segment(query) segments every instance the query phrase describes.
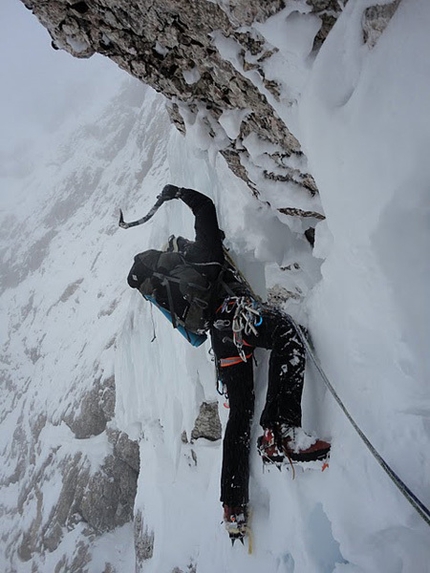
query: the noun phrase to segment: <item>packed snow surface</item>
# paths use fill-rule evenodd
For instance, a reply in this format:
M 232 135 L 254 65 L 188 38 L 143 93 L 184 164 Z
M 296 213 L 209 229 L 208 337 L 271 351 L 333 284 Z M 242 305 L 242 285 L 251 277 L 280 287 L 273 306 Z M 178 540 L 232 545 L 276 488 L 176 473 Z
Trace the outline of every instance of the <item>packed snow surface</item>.
M 315 17 L 285 10 L 258 28 L 279 50 L 275 62 L 267 61 L 268 72 L 285 87 L 277 111 L 292 122 L 318 186 L 326 220 L 317 224 L 314 250 L 288 220 L 255 199 L 192 128 L 185 139 L 170 126 L 162 98 L 136 82 L 126 81 L 109 105 L 76 118 L 73 131 L 64 129 L 21 179 L 2 175 L 1 186 L 13 191 L 15 199 L 2 202 L 1 243 L 4 274 L 1 297 L 2 387 L 1 416 L 1 482 L 2 544 L 0 567 L 5 572 L 53 571 L 63 555 L 73 555 L 80 532 L 79 527 L 66 534 L 57 550 L 25 561 L 16 555 L 24 532 L 31 526 L 43 500 L 42 520 L 48 519 L 61 486 L 43 462 L 51 451 L 59 459 L 80 450 L 95 469 L 111 447 L 103 435 L 78 441 L 61 420 L 95 379 L 116 375 L 116 411 L 112 425 L 139 441 L 141 462 L 135 511 L 142 511 L 145 529 L 154 534 L 153 557 L 136 565 L 131 525 L 98 537 L 85 571 L 99 573 L 109 561 L 118 571 L 228 573 L 423 573 L 430 571 L 429 527 L 397 489 L 363 443 L 309 361 L 303 401 L 304 427 L 333 443 L 329 470 L 318 472 L 265 471 L 254 447 L 251 456 L 251 498 L 252 554 L 238 542 L 233 548 L 223 528 L 219 491 L 221 442 L 188 442 L 201 402 L 218 401 L 223 424 L 229 414 L 217 392 L 209 343 L 195 350 L 125 282 L 135 253 L 162 245 L 171 233 L 192 237 L 192 215 L 178 200 L 164 205 L 148 224 L 125 231 L 116 227 L 119 206 L 128 221 L 145 215 L 167 182 L 200 190 L 213 198 L 233 256 L 261 297 L 274 287 L 294 293 L 284 307 L 309 329 L 322 366 L 349 411 L 380 454 L 425 505 L 430 506 L 430 406 L 428 342 L 430 338 L 429 187 L 430 111 L 430 6 L 427 0 L 404 0 L 373 50 L 362 43 L 361 18 L 368 1 L 349 2 L 316 58 L 310 52 Z M 255 379 L 257 399 L 253 444 L 261 431 L 257 423 L 264 401 L 268 356 L 260 350 Z M 17 513 L 24 486 L 38 474 L 38 499 L 30 496 Z M 240 111 L 222 116 L 221 125 L 229 135 L 237 133 Z M 256 181 L 264 195 L 266 182 Z

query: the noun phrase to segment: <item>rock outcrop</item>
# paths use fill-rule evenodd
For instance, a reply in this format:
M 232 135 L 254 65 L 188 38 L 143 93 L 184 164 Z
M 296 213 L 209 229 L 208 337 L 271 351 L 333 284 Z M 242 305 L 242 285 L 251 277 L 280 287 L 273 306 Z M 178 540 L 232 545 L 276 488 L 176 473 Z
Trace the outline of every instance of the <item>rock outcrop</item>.
M 386 4 L 370 6 L 364 11 L 362 24 L 364 41 L 371 49 L 375 46 L 379 38 L 383 32 L 399 6 L 401 0 L 393 0 Z
M 215 441 L 221 439 L 222 429 L 218 411 L 218 402 L 213 402 L 209 403 L 203 402 L 200 407 L 200 411 L 191 434 L 192 441 L 202 438 L 206 439 L 210 441 Z
M 309 200 L 318 193 L 317 186 L 307 167 L 299 142 L 282 117 L 280 102 L 281 87 L 277 79 L 266 77 L 265 64 L 279 52 L 253 24 L 260 24 L 285 9 L 285 18 L 295 18 L 299 15 L 312 16 L 318 21 L 310 53 L 319 49 L 348 0 L 314 0 L 287 2 L 283 0 L 246 0 L 212 1 L 163 0 L 157 3 L 150 0 L 21 0 L 50 32 L 53 48 L 62 49 L 79 58 L 87 58 L 96 53 L 109 57 L 122 68 L 168 98 L 171 120 L 183 134 L 189 126 L 196 128 L 214 143 L 234 173 L 245 181 L 256 197 L 260 196 L 259 181 L 265 180 L 269 189 L 271 183 L 281 183 L 295 191 L 301 189 L 307 199 L 295 205 L 290 196 L 286 196 L 284 205 L 275 205 L 279 212 L 289 216 L 322 219 L 320 204 Z M 390 3 L 367 8 L 363 16 L 363 39 L 372 47 L 401 1 L 394 0 Z M 248 142 L 257 135 L 260 146 L 260 158 L 256 167 Z M 271 203 L 270 191 L 261 200 Z M 295 105 L 293 100 L 286 105 Z
M 264 165 L 258 174 L 270 181 L 278 181 L 303 189 L 306 194 L 315 195 L 318 189 L 312 177 L 306 170 L 306 163 L 298 140 L 290 131 L 276 109 L 280 94 L 280 87 L 277 82 L 265 76 L 264 64 L 279 50 L 252 26 L 253 22 L 263 22 L 286 7 L 284 0 L 240 0 L 218 3 L 205 0 L 165 0 L 155 3 L 149 0 L 90 0 L 77 2 L 72 0 L 22 0 L 50 32 L 54 47 L 63 49 L 80 58 L 86 58 L 97 52 L 110 58 L 122 68 L 169 98 L 170 117 L 180 131 L 185 132 L 188 126 L 197 126 L 216 144 L 232 170 L 247 183 L 255 195 L 259 195 L 256 174 L 249 171 L 250 155 L 246 140 L 251 135 L 256 135 L 266 145 Z M 341 10 L 340 3 L 334 0 L 309 0 L 308 5 L 300 1 L 291 13 L 312 13 L 320 18 L 320 27 L 315 37 L 314 50 L 321 45 Z M 287 211 L 301 206 L 286 204 L 287 214 L 306 217 L 315 215 L 305 210 Z
M 40 414 L 30 425 L 31 435 L 26 435 L 23 424 L 18 425 L 13 438 L 18 460 L 15 474 L 0 486 L 7 486 L 19 482 L 21 486 L 15 511 L 17 515 L 27 515 L 26 524 L 18 535 L 15 542 L 19 558 L 25 562 L 30 561 L 35 553 L 42 554 L 52 552 L 58 548 L 67 532 L 79 526 L 83 534 L 82 542 L 76 550 L 75 561 L 82 564 L 88 557 L 88 546 L 84 541 L 114 529 L 133 520 L 133 512 L 140 464 L 138 443 L 130 440 L 126 434 L 110 428 L 108 423 L 114 416 L 115 391 L 114 377 L 105 380 L 97 379 L 92 390 L 82 397 L 82 407 L 63 417 L 72 432 L 64 434 L 66 443 L 71 443 L 73 452 L 62 454 L 62 445 L 51 446 L 45 451 L 41 444 L 53 427 L 46 417 Z M 104 454 L 98 466 L 94 466 L 94 459 L 87 455 L 88 440 L 99 440 L 91 446 L 96 451 L 99 447 Z M 50 480 L 54 472 L 61 477 L 61 487 L 50 490 Z M 56 496 L 56 501 L 49 513 L 45 508 L 52 496 Z M 78 568 L 69 570 L 84 570 Z

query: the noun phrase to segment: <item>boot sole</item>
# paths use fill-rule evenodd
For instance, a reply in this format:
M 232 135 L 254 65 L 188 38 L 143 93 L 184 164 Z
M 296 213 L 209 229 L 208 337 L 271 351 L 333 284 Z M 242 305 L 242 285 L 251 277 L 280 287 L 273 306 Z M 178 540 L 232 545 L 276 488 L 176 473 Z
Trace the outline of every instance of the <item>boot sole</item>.
M 330 448 L 322 450 L 317 451 L 319 452 L 315 452 L 303 453 L 299 454 L 292 452 L 285 456 L 288 457 L 294 462 L 305 462 L 320 461 L 325 459 L 329 457 L 330 453 Z
M 297 456 L 297 460 L 292 457 L 278 455 L 280 456 L 269 456 L 263 452 L 259 451 L 261 457 L 264 465 L 269 465 L 276 466 L 279 470 L 283 467 L 299 466 L 305 469 L 314 469 L 313 464 L 315 464 L 315 469 L 320 469 L 324 466 L 323 470 L 327 467 L 330 457 L 330 450 L 328 450 L 316 459 L 314 455 L 312 457 L 308 456 Z

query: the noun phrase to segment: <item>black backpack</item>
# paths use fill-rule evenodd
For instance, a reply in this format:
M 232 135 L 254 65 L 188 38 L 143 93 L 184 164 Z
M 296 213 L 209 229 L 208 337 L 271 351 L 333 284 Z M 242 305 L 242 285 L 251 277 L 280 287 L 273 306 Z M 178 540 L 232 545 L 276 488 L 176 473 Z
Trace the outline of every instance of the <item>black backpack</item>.
M 143 296 L 158 307 L 169 320 L 195 347 L 203 343 L 216 310 L 215 306 L 218 301 L 227 296 L 240 296 L 252 293 L 250 285 L 236 267 L 226 248 L 224 246 L 224 263 L 214 262 L 198 263 L 187 259 L 187 250 L 193 245 L 192 241 L 171 235 L 163 251 L 149 250 L 135 256 L 135 263 L 129 276 L 129 285 L 138 288 Z M 216 275 L 215 279 L 210 280 L 208 276 Z
M 203 263 L 188 262 L 182 253 L 150 250 L 136 255 L 132 273 L 136 278 L 141 294 L 146 298 L 169 312 L 171 321 L 175 328 L 183 327 L 187 331 L 196 334 L 203 334 L 209 329 L 216 301 L 224 288 L 229 288 L 223 282 L 224 266 L 217 262 Z M 205 271 L 214 270 L 214 266 L 219 267 L 218 277 L 214 281 L 210 281 Z

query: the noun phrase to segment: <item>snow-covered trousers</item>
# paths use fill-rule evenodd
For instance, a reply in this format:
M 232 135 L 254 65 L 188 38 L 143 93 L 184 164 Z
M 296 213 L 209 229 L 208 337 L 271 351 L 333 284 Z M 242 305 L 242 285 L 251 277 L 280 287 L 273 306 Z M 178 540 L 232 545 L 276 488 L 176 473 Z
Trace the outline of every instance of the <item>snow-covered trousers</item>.
M 294 426 L 301 426 L 301 403 L 305 366 L 305 350 L 297 331 L 286 315 L 268 305 L 262 304 L 259 309 L 263 321 L 257 328 L 257 334 L 244 335 L 244 350 L 248 358 L 246 362 L 239 359 L 238 349 L 233 342 L 233 336 L 231 324 L 231 313 L 218 311 L 214 323 L 222 326 L 222 329 L 212 327 L 211 332 L 212 347 L 217 361 L 219 378 L 226 388 L 229 400 L 229 416 L 224 435 L 221 481 L 221 502 L 233 507 L 246 504 L 248 500 L 250 433 L 254 410 L 253 351 L 255 347 L 271 349 L 266 402 L 259 422 L 263 428 L 270 428 L 282 422 Z M 233 360 L 226 361 L 227 357 Z

